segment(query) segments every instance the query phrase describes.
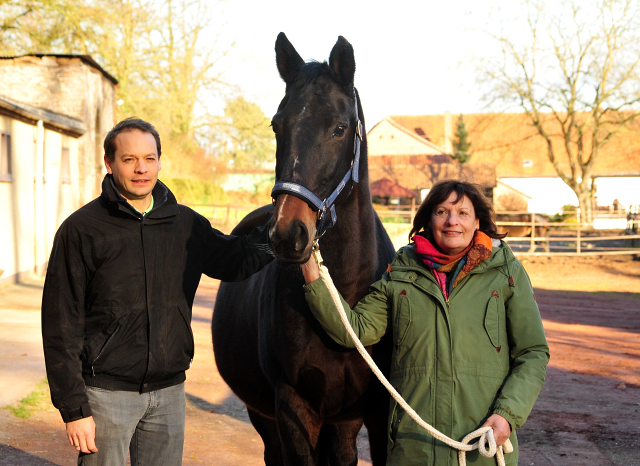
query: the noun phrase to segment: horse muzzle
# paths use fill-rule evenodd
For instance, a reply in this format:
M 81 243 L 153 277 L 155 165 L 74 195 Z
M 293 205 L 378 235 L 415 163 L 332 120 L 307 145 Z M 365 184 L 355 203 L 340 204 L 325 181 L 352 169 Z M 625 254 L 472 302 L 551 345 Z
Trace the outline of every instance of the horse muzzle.
M 273 252 L 279 260 L 289 263 L 305 263 L 310 257 L 312 244 L 316 234 L 317 213 L 303 200 L 295 196 L 287 194 L 281 194 L 276 197 L 272 224 L 269 234 Z

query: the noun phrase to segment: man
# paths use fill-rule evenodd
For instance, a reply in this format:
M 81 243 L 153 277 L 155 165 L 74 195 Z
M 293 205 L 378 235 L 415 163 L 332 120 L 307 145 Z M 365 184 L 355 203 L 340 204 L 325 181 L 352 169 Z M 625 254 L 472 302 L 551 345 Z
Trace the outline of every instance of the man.
M 103 180 L 101 196 L 78 210 L 63 223 L 56 234 L 45 281 L 42 309 L 42 329 L 46 365 L 53 403 L 59 409 L 66 426 L 69 441 L 79 452 L 79 465 L 124 465 L 129 449 L 132 465 L 181 465 L 185 417 L 184 380 L 194 354 L 194 343 L 190 324 L 193 299 L 202 273 L 226 281 L 240 281 L 258 271 L 271 260 L 265 225 L 245 237 L 227 236 L 212 228 L 206 219 L 187 207 L 177 204 L 175 197 L 158 179 L 161 151 L 160 137 L 152 125 L 140 119 L 130 118 L 120 122 L 110 131 L 104 142 L 104 160 L 108 173 Z

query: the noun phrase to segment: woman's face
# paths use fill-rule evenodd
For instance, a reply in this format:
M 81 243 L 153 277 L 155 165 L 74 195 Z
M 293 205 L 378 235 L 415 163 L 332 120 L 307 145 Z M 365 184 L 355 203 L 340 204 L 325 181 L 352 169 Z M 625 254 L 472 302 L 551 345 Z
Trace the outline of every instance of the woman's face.
M 465 249 L 471 242 L 475 232 L 479 227 L 479 221 L 476 217 L 473 205 L 469 198 L 465 195 L 455 203 L 457 194 L 454 190 L 446 201 L 436 206 L 431 217 L 431 228 L 435 240 L 440 249 L 447 255 L 454 255 L 459 253 Z

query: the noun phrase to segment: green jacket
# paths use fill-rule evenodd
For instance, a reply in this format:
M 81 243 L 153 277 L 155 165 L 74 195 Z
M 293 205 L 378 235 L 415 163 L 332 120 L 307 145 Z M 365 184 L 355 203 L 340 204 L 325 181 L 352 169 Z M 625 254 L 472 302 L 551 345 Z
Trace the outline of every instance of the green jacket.
M 425 421 L 455 440 L 461 440 L 465 435 L 481 426 L 491 414 L 496 413 L 506 418 L 512 427 L 511 441 L 515 451 L 505 455 L 507 464 L 517 464 L 518 446 L 515 432 L 526 420 L 543 385 L 549 352 L 539 312 L 528 275 L 505 243 L 495 241 L 491 257 L 480 264 L 461 280 L 446 301 L 433 276 L 417 256 L 412 245 L 400 249 L 383 278 L 372 285 L 368 294 L 351 311 L 343 300 L 352 326 L 364 345 L 375 344 L 388 331 L 393 332 L 393 349 L 390 382 Z M 457 465 L 457 451 L 431 437 L 391 399 L 388 427 L 388 465 Z M 344 327 L 324 283 L 319 279 L 306 286 L 306 297 L 312 311 L 329 335 L 344 347 L 355 347 Z M 477 465 L 495 465 L 497 460 L 484 458 L 476 450 L 467 454 L 467 463 Z M 509 287 L 508 276 L 513 277 L 515 287 Z

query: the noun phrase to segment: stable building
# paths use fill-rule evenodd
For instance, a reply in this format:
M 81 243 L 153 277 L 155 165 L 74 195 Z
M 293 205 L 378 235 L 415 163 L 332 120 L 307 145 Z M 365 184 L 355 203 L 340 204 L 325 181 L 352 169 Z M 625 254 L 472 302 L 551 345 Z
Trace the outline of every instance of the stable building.
M 105 71 L 87 55 L 38 55 L 0 58 L 0 235 L 4 245 L 0 252 L 0 285 L 16 282 L 33 273 L 40 274 L 44 272 L 57 228 L 68 215 L 99 195 L 101 182 L 105 173 L 102 145 L 105 134 L 115 125 L 115 101 L 117 80 Z

